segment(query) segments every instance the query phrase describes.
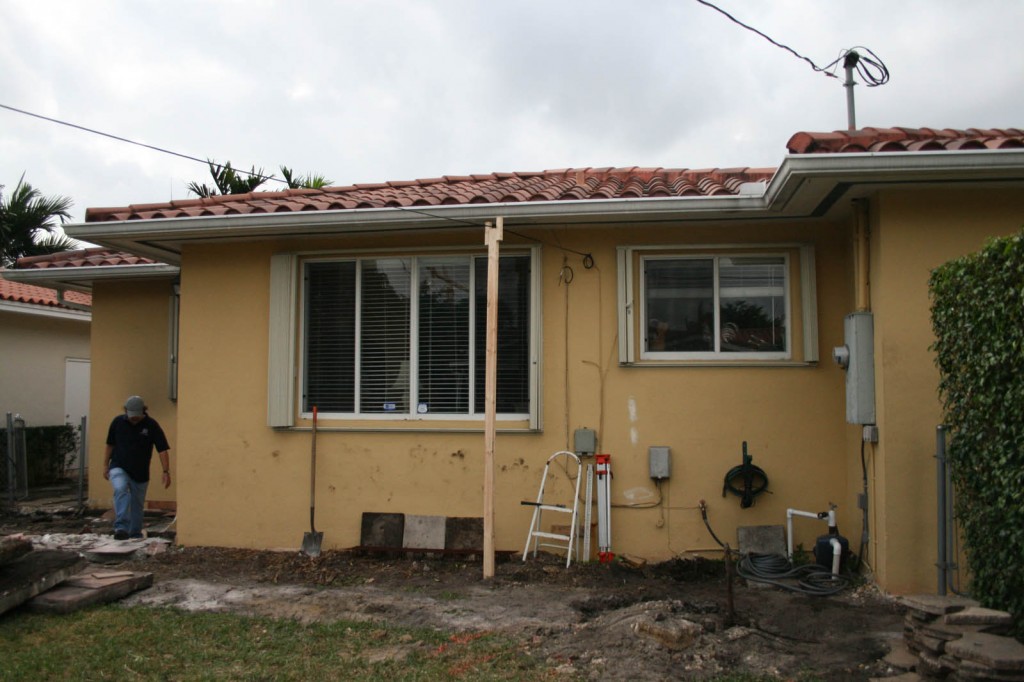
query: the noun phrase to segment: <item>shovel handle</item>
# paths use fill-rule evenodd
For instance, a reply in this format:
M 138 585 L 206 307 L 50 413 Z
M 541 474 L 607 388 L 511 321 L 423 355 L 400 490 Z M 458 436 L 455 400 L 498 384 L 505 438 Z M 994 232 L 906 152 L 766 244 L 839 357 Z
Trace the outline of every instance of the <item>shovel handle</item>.
M 312 432 L 311 455 L 311 492 L 310 496 L 311 506 L 311 525 L 312 527 L 314 513 L 315 501 L 316 462 L 316 446 L 318 409 L 313 405 L 312 416 Z

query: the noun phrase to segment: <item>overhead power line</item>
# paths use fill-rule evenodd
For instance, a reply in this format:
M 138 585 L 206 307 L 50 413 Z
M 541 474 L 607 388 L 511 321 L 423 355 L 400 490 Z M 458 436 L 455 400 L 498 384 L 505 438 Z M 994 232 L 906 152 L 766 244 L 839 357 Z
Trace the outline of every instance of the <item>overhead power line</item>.
M 814 70 L 832 78 L 838 78 L 835 74 L 830 72 L 828 69 L 835 65 L 839 60 L 825 67 L 820 67 L 812 60 L 800 54 L 790 47 L 784 44 L 778 42 L 766 34 L 755 28 L 737 19 L 727 12 L 707 0 L 697 0 L 695 1 L 720 13 L 739 26 L 760 36 L 774 45 L 789 52 L 798 58 L 808 63 Z
M 211 161 L 136 141 L 76 124 L 38 114 L 0 103 L 0 107 L 14 112 L 76 129 L 145 148 L 203 164 L 208 167 Z M 286 184 L 284 180 L 278 178 L 264 176 L 240 169 L 233 169 L 237 173 L 253 176 L 258 176 L 270 180 Z

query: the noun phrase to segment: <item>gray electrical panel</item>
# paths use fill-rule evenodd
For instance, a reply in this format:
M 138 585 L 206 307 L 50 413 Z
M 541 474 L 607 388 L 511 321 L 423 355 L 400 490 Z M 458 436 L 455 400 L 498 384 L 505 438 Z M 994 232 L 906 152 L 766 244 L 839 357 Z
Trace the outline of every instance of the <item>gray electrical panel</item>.
M 670 478 L 671 472 L 671 452 L 669 446 L 650 446 L 648 449 L 650 478 L 657 480 L 666 479 Z
M 845 344 L 848 351 L 848 363 L 846 381 L 846 421 L 851 424 L 876 424 L 874 363 L 873 344 L 873 315 L 869 312 L 856 312 L 846 316 L 844 323 L 844 332 Z
M 574 452 L 579 456 L 587 456 L 596 454 L 596 446 L 597 438 L 596 433 L 593 429 L 585 428 L 577 428 L 574 433 Z

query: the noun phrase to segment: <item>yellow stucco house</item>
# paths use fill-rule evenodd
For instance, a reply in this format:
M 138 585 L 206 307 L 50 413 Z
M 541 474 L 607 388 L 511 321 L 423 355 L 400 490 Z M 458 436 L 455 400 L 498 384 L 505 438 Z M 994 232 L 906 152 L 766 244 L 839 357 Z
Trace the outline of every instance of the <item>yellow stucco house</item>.
M 820 511 L 836 504 L 840 529 L 857 549 L 862 537 L 862 507 L 867 507 L 863 554 L 881 586 L 894 593 L 934 589 L 936 552 L 935 430 L 941 419 L 926 283 L 932 268 L 1024 224 L 1024 130 L 869 129 L 857 131 L 795 134 L 778 169 L 595 168 L 466 176 L 89 209 L 85 223 L 66 227 L 70 236 L 103 246 L 107 264 L 24 269 L 23 279 L 86 288 L 93 293 L 91 458 L 102 458 L 105 418 L 119 411 L 126 395 L 143 394 L 170 437 L 174 486 L 150 493 L 157 505 L 176 503 L 181 544 L 296 549 L 309 524 L 311 417 L 318 410 L 316 519 L 327 549 L 359 545 L 363 512 L 450 517 L 481 517 L 484 439 L 485 222 L 503 220 L 499 285 L 497 423 L 494 484 L 495 540 L 498 550 L 522 551 L 541 475 L 552 452 L 577 449 L 577 429 L 592 430 L 598 452 L 611 454 L 611 550 L 661 561 L 684 552 L 718 552 L 700 516 L 701 499 L 717 535 L 735 546 L 739 527 L 785 524 L 787 508 Z M 770 481 L 749 507 L 723 489 L 725 476 L 740 463 L 743 443 Z M 808 546 L 825 529 L 812 522 L 794 524 L 796 542 Z M 109 504 L 106 481 L 94 476 L 88 494 L 95 505 Z M 833 348 L 850 346 L 850 370 L 833 361 Z

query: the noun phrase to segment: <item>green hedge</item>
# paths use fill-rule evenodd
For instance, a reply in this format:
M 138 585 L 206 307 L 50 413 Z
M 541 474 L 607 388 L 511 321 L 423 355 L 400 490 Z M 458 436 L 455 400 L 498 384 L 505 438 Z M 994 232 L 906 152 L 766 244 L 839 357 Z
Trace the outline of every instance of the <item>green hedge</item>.
M 78 446 L 77 429 L 70 425 L 25 427 L 26 454 L 29 487 L 51 484 L 60 480 L 66 476 L 66 468 L 76 462 Z M 6 491 L 8 471 L 7 460 L 7 431 L 4 427 L 0 432 L 0 478 L 1 493 Z
M 940 392 L 951 437 L 949 459 L 956 492 L 957 516 L 962 528 L 972 580 L 971 594 L 987 606 L 1011 611 L 1014 616 L 1018 636 L 1024 635 L 1024 231 L 1012 237 L 990 240 L 981 252 L 954 260 L 936 269 L 931 275 L 932 321 L 937 340 L 933 347 L 940 372 Z

